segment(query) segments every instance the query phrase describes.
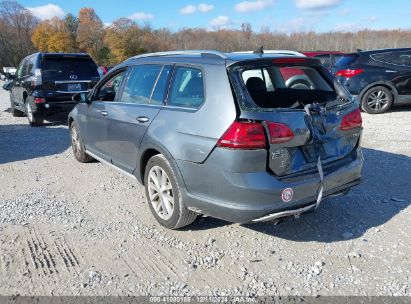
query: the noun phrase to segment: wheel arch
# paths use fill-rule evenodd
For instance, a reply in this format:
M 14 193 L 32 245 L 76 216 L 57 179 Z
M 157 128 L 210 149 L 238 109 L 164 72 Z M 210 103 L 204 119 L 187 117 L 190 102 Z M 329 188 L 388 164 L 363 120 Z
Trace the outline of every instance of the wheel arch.
M 179 169 L 176 161 L 169 151 L 164 147 L 158 144 L 152 143 L 148 143 L 140 145 L 140 152 L 139 156 L 137 160 L 137 166 L 133 174 L 137 179 L 140 183 L 144 185 L 144 178 L 146 166 L 150 158 L 156 155 L 161 154 L 168 160 L 178 180 L 179 184 L 183 186 L 184 188 L 180 190 L 185 190 L 185 186 L 184 180 Z
M 359 95 L 359 101 L 361 102 L 365 94 L 371 89 L 378 86 L 382 86 L 385 87 L 390 90 L 391 93 L 393 97 L 393 105 L 398 99 L 398 92 L 394 85 L 390 82 L 384 81 L 377 81 L 379 82 L 374 82 L 364 87 Z

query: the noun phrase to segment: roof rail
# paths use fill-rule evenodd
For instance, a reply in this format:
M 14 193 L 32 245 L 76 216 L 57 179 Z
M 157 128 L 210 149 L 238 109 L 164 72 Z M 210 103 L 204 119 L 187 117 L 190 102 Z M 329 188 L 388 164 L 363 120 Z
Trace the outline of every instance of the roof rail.
M 131 59 L 143 58 L 148 57 L 163 56 L 184 55 L 195 55 L 208 56 L 206 55 L 216 56 L 223 59 L 227 59 L 227 57 L 223 52 L 211 50 L 185 50 L 183 51 L 169 51 L 159 52 L 149 53 L 133 56 Z

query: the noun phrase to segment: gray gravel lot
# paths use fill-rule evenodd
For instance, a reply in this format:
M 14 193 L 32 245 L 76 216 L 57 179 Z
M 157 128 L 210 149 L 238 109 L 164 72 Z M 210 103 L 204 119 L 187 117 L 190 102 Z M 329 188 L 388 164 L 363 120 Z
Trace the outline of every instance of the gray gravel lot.
M 376 116 L 364 115 L 364 134 L 362 143 L 366 160 L 363 183 L 346 196 L 326 199 L 316 212 L 297 219 L 289 219 L 275 226 L 271 223 L 247 225 L 233 224 L 210 218 L 201 218 L 188 228 L 180 231 L 170 231 L 162 228 L 154 220 L 145 201 L 143 188 L 119 173 L 98 162 L 79 164 L 72 156 L 67 126 L 54 122 L 38 128 L 29 127 L 26 118 L 13 118 L 9 112 L 9 97 L 7 92 L 0 90 L 0 294 L 5 295 L 269 295 L 368 295 L 411 295 L 411 107 L 399 108 L 387 114 Z

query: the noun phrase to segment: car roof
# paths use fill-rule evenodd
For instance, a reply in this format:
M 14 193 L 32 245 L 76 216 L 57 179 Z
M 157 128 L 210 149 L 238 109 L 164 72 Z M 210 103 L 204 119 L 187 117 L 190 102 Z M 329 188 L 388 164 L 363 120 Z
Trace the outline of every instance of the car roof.
M 211 50 L 187 50 L 183 51 L 175 51 L 151 53 L 144 54 L 135 56 L 130 58 L 124 62 L 124 65 L 131 64 L 134 62 L 150 62 L 163 63 L 172 62 L 202 64 L 219 64 L 230 65 L 240 61 L 254 60 L 276 58 L 281 58 L 296 57 L 307 58 L 302 54 L 294 51 L 280 50 L 269 50 L 263 53 L 257 53 L 248 51 L 242 52 L 223 52 Z
M 348 54 L 349 55 L 359 54 L 360 55 L 368 55 L 378 53 L 396 52 L 405 51 L 411 51 L 411 48 L 386 48 L 388 49 L 383 49 L 365 50 L 360 50 L 360 51 Z

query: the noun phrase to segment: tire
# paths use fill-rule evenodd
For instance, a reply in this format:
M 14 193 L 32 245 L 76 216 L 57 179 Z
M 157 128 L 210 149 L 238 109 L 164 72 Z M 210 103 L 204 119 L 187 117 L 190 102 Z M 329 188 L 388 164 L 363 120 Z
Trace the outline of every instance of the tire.
M 180 188 L 174 172 L 170 164 L 164 156 L 160 154 L 151 157 L 146 166 L 144 180 L 146 195 L 147 200 L 151 211 L 156 220 L 163 226 L 169 229 L 177 229 L 188 225 L 194 222 L 197 216 L 195 212 L 189 210 L 183 202 L 182 200 Z
M 361 102 L 361 106 L 362 110 L 370 114 L 379 114 L 384 113 L 390 109 L 393 103 L 393 96 L 390 90 L 383 86 L 376 86 L 367 91 L 362 98 Z
M 20 117 L 24 116 L 24 112 L 21 111 L 16 109 L 13 101 L 11 100 L 10 99 L 11 107 L 11 113 L 13 117 Z
M 77 161 L 82 162 L 80 163 L 85 163 L 89 162 L 93 160 L 93 158 L 86 153 L 85 150 L 84 144 L 76 122 L 73 121 L 70 125 L 71 146 L 72 146 L 73 153 Z
M 304 89 L 309 90 L 311 88 L 311 84 L 309 82 L 305 80 L 299 79 L 294 81 L 287 86 L 288 88 L 297 89 Z
M 44 120 L 43 119 L 38 117 L 35 113 L 33 113 L 31 105 L 29 101 L 27 100 L 26 99 L 25 105 L 26 109 L 26 113 L 30 126 L 41 126 L 44 122 Z

